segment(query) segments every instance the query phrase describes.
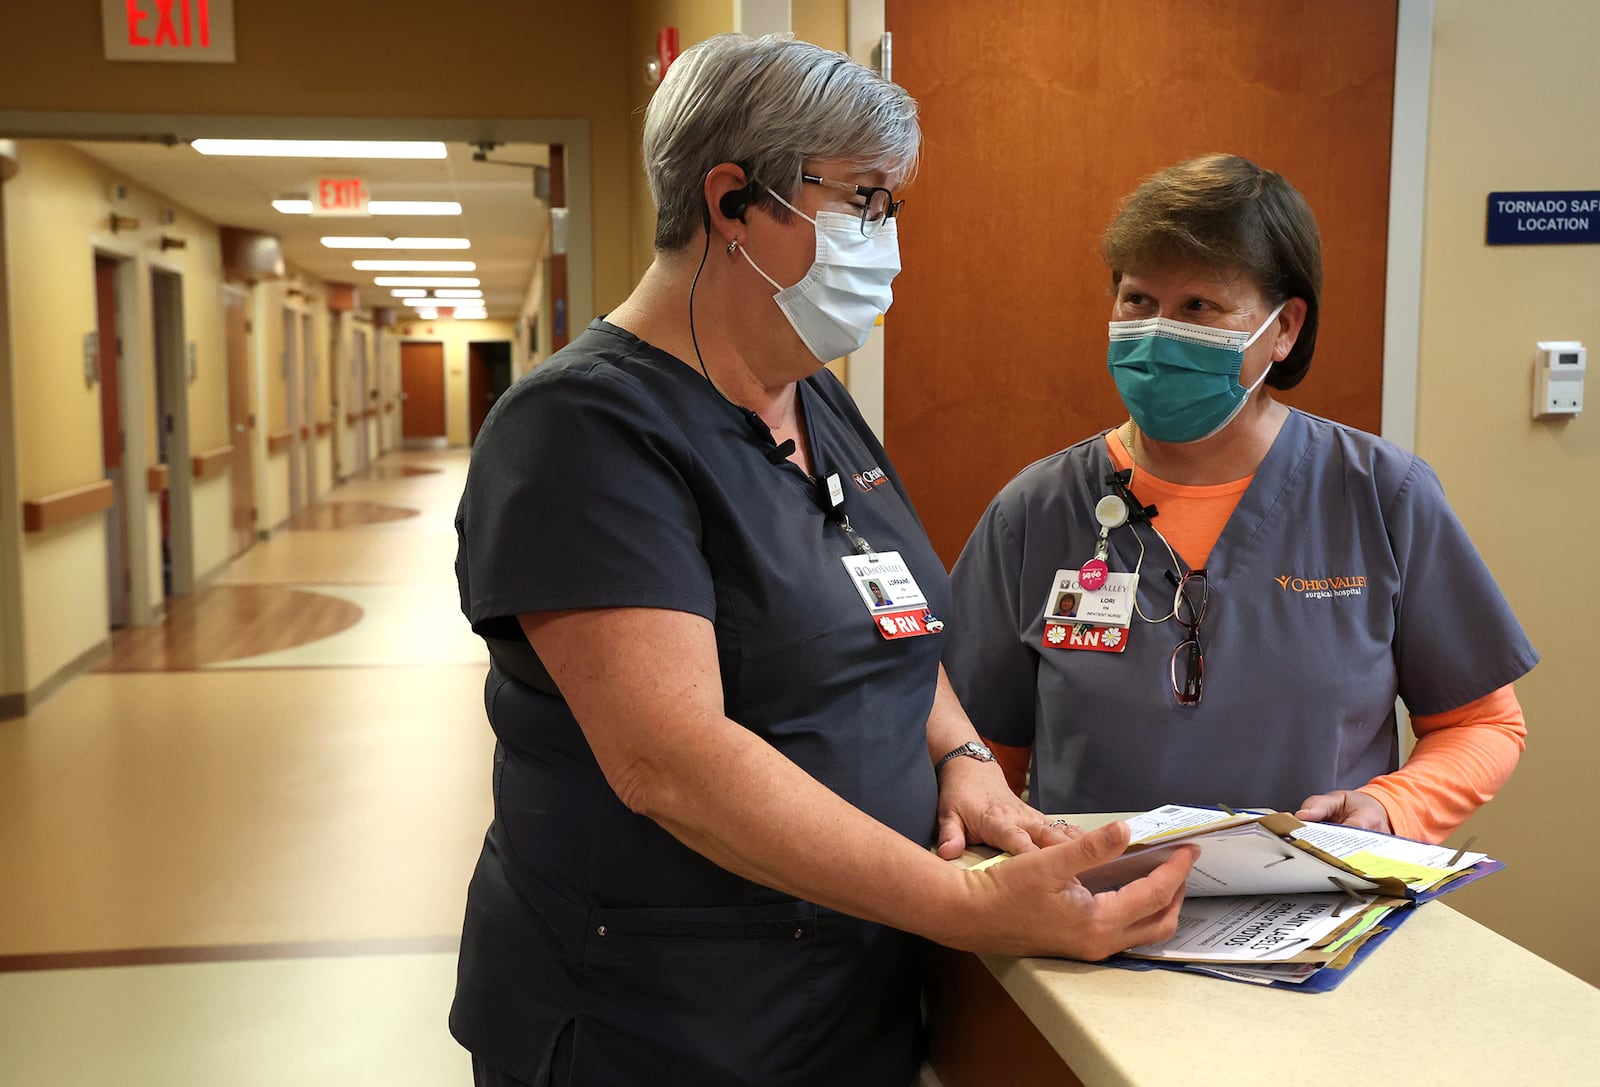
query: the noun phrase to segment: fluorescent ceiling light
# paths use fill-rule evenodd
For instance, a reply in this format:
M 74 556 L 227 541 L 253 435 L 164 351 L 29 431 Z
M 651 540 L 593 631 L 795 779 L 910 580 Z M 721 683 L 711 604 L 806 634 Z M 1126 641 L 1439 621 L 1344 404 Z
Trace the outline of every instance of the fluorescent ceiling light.
M 452 201 L 368 201 L 368 211 L 374 215 L 458 215 L 462 214 L 460 202 Z
M 453 312 L 453 317 L 458 320 L 487 320 L 487 314 L 485 310 L 480 309 L 474 310 L 458 309 Z
M 392 297 L 403 299 L 417 299 L 424 298 L 428 293 L 427 289 L 417 288 L 397 288 L 390 291 Z
M 454 216 L 462 214 L 461 203 L 453 201 L 382 201 L 370 200 L 367 205 L 369 215 L 404 216 Z M 313 202 L 302 197 L 272 200 L 272 206 L 281 213 L 310 215 Z
M 430 309 L 419 309 L 416 314 L 416 317 L 423 320 L 434 320 L 438 318 L 438 314 L 436 310 Z
M 443 142 L 425 141 L 294 140 L 261 139 L 195 139 L 190 146 L 201 155 L 269 157 L 400 159 L 444 159 L 448 153 Z
M 376 276 L 374 280 L 375 285 L 383 287 L 477 287 L 482 285 L 477 277 L 426 277 L 404 276 Z
M 438 289 L 434 293 L 437 298 L 444 299 L 482 299 L 484 292 L 480 289 Z
M 323 246 L 332 249 L 420 250 L 463 250 L 472 247 L 468 238 L 436 237 L 397 237 L 324 236 L 320 240 Z
M 359 259 L 352 261 L 352 267 L 358 271 L 381 272 L 469 272 L 476 270 L 475 261 L 455 260 L 411 260 Z

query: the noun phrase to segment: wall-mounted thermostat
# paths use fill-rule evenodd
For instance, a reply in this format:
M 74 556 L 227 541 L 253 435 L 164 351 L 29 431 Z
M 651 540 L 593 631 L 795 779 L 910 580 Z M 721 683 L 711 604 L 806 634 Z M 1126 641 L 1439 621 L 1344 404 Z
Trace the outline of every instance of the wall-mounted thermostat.
M 1583 384 L 1586 365 L 1586 347 L 1577 341 L 1540 341 L 1537 346 L 1534 375 L 1533 418 L 1549 418 L 1578 415 L 1583 404 Z

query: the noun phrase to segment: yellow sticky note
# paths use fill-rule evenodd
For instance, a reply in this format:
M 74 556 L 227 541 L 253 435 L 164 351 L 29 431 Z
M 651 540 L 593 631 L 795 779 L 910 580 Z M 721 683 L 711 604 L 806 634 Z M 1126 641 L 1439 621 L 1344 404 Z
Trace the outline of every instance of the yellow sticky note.
M 1395 877 L 1408 884 L 1417 884 L 1427 887 L 1451 875 L 1452 870 L 1409 863 L 1369 852 L 1357 852 L 1343 858 L 1345 862 L 1358 871 L 1372 878 Z

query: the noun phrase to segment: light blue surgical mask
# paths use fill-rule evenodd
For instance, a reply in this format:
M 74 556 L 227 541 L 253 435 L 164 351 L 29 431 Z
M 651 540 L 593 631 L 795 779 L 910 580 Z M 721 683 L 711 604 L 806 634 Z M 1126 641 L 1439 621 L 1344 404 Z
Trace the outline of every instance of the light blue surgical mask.
M 1110 322 L 1108 365 L 1121 398 L 1139 429 L 1153 440 L 1176 443 L 1199 442 L 1223 430 L 1237 415 L 1270 370 L 1270 365 L 1248 389 L 1238 382 L 1246 349 L 1273 324 L 1286 303 L 1280 303 L 1254 334 L 1156 317 L 1131 321 Z

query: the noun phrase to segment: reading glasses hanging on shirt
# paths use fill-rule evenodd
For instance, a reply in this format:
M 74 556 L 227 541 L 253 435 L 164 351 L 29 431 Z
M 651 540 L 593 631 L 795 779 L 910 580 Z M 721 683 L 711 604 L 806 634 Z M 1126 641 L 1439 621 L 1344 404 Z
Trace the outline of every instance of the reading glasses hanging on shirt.
M 1177 581 L 1174 600 L 1173 617 L 1187 635 L 1173 650 L 1169 663 L 1172 692 L 1180 706 L 1197 706 L 1203 696 L 1203 653 L 1199 632 L 1209 603 L 1209 592 L 1205 569 L 1197 569 L 1184 574 Z

